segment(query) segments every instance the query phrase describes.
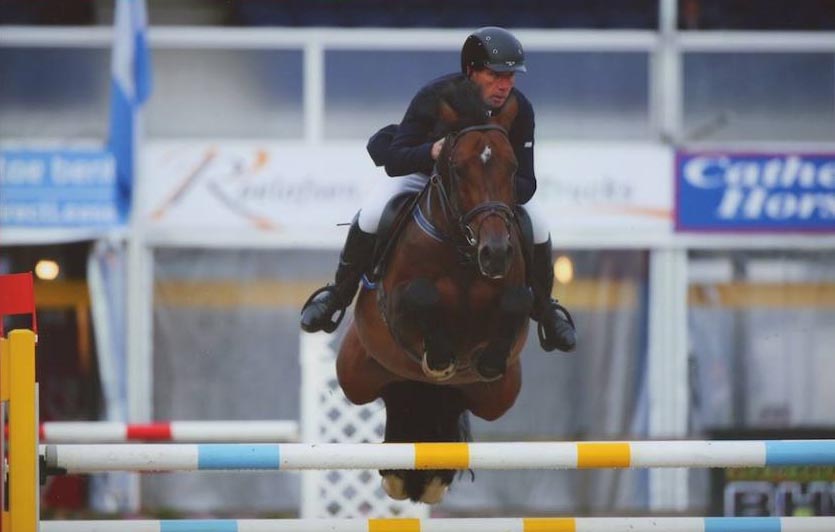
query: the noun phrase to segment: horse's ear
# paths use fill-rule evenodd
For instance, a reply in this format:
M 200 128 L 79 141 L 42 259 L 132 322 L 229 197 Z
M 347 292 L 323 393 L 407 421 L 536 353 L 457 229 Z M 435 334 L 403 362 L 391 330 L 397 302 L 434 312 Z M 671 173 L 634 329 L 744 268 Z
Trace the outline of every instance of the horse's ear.
M 442 100 L 439 105 L 438 119 L 440 123 L 445 125 L 449 129 L 458 122 L 459 118 L 458 114 L 449 103 L 444 100 Z
M 519 104 L 515 94 L 511 94 L 510 96 L 497 114 L 495 114 L 490 118 L 490 122 L 499 125 L 509 132 L 512 125 L 519 111 Z

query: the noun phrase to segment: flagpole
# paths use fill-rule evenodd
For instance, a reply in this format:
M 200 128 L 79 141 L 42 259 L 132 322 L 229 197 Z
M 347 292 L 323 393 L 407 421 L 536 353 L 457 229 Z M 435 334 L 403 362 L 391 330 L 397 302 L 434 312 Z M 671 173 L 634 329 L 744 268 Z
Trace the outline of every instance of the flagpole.
M 142 112 L 142 104 L 149 98 L 151 83 L 150 53 L 147 38 L 147 15 L 145 0 L 115 0 L 114 23 L 114 36 L 111 67 L 113 80 L 111 93 L 110 148 L 116 159 L 121 207 L 127 228 L 125 355 L 125 374 L 127 402 L 127 421 L 137 423 L 150 421 L 152 414 L 152 358 L 150 341 L 152 333 L 152 258 L 146 242 L 143 220 L 142 152 L 144 132 Z M 128 482 L 126 500 L 120 505 L 136 512 L 140 506 L 140 487 L 138 475 L 132 475 Z
M 135 189 L 132 213 L 128 236 L 127 259 L 127 305 L 125 333 L 127 337 L 126 377 L 128 421 L 134 423 L 150 422 L 152 415 L 152 386 L 153 360 L 150 342 L 152 331 L 152 256 L 147 246 L 140 213 L 136 209 L 143 204 L 138 200 L 142 187 L 140 178 Z M 141 496 L 140 476 L 136 473 L 130 476 L 127 506 L 134 512 L 140 511 Z M 142 164 L 137 162 L 134 167 L 139 170 Z

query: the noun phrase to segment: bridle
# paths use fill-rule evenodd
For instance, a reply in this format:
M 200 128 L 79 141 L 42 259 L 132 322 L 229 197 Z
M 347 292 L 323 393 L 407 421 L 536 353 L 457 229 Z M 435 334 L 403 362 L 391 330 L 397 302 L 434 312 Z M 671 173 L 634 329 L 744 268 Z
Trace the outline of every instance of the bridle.
M 449 226 L 453 228 L 454 232 L 452 236 L 442 234 L 444 240 L 453 242 L 466 259 L 472 260 L 478 244 L 478 231 L 486 219 L 492 216 L 496 216 L 502 219 L 509 233 L 515 216 L 513 209 L 507 203 L 499 201 L 486 201 L 477 205 L 465 213 L 461 213 L 459 198 L 457 193 L 460 177 L 454 162 L 454 154 L 459 140 L 465 135 L 472 132 L 499 131 L 507 138 L 507 132 L 501 126 L 494 124 L 485 124 L 465 128 L 448 136 L 445 145 L 450 146 L 445 149 L 446 155 L 445 161 L 448 174 L 448 182 L 446 186 L 437 164 L 429 182 L 430 192 L 433 190 L 437 192 L 442 211 Z M 473 228 L 472 224 L 475 219 L 486 212 L 478 227 Z

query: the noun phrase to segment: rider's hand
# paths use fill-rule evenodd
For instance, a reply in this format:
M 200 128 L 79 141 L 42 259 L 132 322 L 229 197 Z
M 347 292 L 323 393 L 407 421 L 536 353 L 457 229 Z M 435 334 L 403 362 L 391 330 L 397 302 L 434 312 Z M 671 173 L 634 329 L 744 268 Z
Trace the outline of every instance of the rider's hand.
M 440 154 L 444 144 L 446 138 L 441 138 L 432 145 L 431 152 L 431 156 L 433 160 L 437 160 Z

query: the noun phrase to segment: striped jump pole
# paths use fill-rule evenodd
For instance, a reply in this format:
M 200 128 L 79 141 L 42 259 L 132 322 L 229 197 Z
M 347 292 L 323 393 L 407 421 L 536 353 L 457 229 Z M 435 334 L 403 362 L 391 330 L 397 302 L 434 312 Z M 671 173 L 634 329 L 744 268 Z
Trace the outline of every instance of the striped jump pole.
M 45 443 L 111 443 L 145 441 L 190 443 L 238 442 L 244 443 L 270 443 L 299 441 L 299 427 L 297 421 L 285 420 L 258 421 L 168 421 L 143 424 L 131 424 L 115 422 L 45 422 L 40 425 L 40 442 Z
M 835 528 L 835 517 L 737 518 L 685 518 L 496 518 L 416 519 L 324 520 L 310 519 L 263 520 L 123 521 L 41 521 L 40 532 L 181 532 L 832 532 Z
M 569 469 L 669 467 L 761 467 L 770 466 L 835 465 L 835 440 L 775 440 L 771 441 L 672 441 L 604 442 L 412 443 L 374 444 L 170 444 L 52 445 L 42 446 L 47 465 L 72 473 L 88 473 L 108 471 L 131 471 L 270 470 L 379 469 Z

